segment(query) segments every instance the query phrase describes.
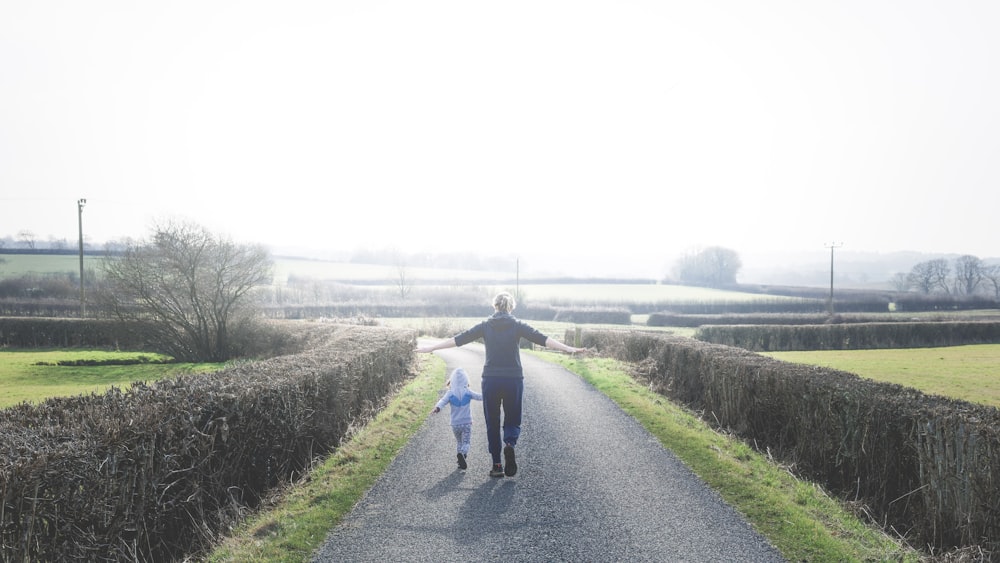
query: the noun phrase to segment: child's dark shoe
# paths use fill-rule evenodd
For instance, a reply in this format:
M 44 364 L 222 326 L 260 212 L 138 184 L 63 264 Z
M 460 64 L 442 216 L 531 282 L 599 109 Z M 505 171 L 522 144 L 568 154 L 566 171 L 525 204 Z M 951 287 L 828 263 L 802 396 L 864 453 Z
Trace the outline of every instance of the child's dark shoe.
M 491 469 L 489 473 L 490 477 L 504 477 L 505 473 L 502 465 L 500 464 L 494 464 Z
M 467 469 L 467 465 L 466 458 L 465 454 L 459 453 L 457 455 L 457 459 L 458 467 L 463 470 Z

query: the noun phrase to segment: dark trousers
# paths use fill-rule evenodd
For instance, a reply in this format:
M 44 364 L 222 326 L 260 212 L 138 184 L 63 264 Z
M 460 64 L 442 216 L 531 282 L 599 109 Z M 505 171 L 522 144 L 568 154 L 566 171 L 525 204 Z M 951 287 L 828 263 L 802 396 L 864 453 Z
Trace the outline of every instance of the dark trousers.
M 482 382 L 482 390 L 488 447 L 494 464 L 501 464 L 501 451 L 504 444 L 516 445 L 521 430 L 523 383 L 523 379 L 510 377 L 483 377 Z M 503 430 L 503 439 L 501 443 L 501 426 Z M 501 410 L 503 415 L 501 420 Z

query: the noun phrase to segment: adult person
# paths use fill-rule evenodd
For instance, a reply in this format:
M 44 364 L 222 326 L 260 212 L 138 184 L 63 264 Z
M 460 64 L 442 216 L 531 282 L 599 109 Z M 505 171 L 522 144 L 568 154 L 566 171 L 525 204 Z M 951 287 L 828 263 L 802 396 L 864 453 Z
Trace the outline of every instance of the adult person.
M 501 292 L 493 298 L 494 315 L 452 338 L 434 344 L 416 348 L 417 353 L 428 353 L 438 350 L 462 346 L 481 338 L 485 346 L 485 360 L 481 384 L 488 445 L 493 464 L 489 473 L 491 477 L 515 476 L 517 470 L 515 447 L 521 432 L 523 383 L 523 372 L 519 352 L 519 343 L 522 338 L 541 346 L 573 354 L 585 352 L 585 348 L 572 347 L 545 335 L 533 327 L 513 316 L 512 312 L 517 304 L 511 293 Z M 503 432 L 502 439 L 503 463 L 501 461 L 501 423 Z

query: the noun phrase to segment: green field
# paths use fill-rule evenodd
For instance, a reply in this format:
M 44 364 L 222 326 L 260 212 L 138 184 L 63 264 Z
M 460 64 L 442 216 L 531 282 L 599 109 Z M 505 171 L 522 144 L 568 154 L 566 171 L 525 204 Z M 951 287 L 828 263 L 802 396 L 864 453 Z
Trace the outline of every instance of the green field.
M 517 283 L 498 283 L 497 279 L 507 282 L 515 277 L 514 272 L 497 272 L 462 270 L 407 268 L 406 277 L 413 285 L 415 293 L 425 289 L 439 289 L 446 286 L 425 285 L 426 281 L 443 282 L 451 279 L 455 285 L 478 285 L 489 299 L 495 292 L 503 290 L 519 293 L 523 300 L 611 304 L 648 303 L 679 301 L 683 302 L 744 301 L 795 299 L 786 297 L 755 294 L 706 288 L 661 284 L 598 284 L 584 283 L 562 284 L 537 284 L 528 279 Z M 347 284 L 360 280 L 385 280 L 385 291 L 396 293 L 398 289 L 398 268 L 391 266 L 357 264 L 288 258 L 277 258 L 275 262 L 275 278 L 278 283 L 286 281 L 291 275 L 320 280 L 337 280 Z
M 385 280 L 387 285 L 395 284 L 399 274 L 398 268 L 391 266 L 351 263 L 288 257 L 274 257 L 274 271 L 276 283 L 285 283 L 290 275 L 319 280 L 339 280 L 347 282 L 361 280 Z M 0 278 L 15 277 L 31 274 L 79 273 L 79 255 L 15 254 L 0 254 Z M 479 271 L 409 268 L 405 272 L 414 280 L 425 279 L 449 279 L 468 281 L 513 277 L 513 274 Z M 84 255 L 84 269 L 97 269 L 104 256 Z
M 274 274 L 277 283 L 285 283 L 290 276 L 319 280 L 335 280 L 347 283 L 360 280 L 369 281 L 385 280 L 386 285 L 396 285 L 400 273 L 398 267 L 386 265 L 352 263 L 289 257 L 274 257 Z M 472 282 L 482 280 L 514 278 L 514 273 L 493 272 L 474 270 L 415 268 L 410 267 L 403 269 L 407 278 L 414 281 L 425 280 L 454 280 L 458 282 Z
M 733 302 L 793 300 L 797 298 L 747 293 L 699 287 L 662 284 L 546 284 L 542 285 L 529 283 L 520 285 L 520 292 L 527 298 L 535 300 L 557 301 L 561 300 L 577 303 L 619 303 L 624 305 L 631 303 L 685 302 Z
M 785 361 L 827 367 L 849 372 L 875 380 L 893 383 L 915 388 L 929 394 L 940 395 L 976 403 L 1000 407 L 1000 344 L 989 344 L 934 348 L 824 351 L 769 352 L 764 355 Z
M 650 283 L 646 284 L 537 284 L 525 279 L 520 283 L 497 283 L 515 278 L 515 272 L 496 272 L 469 270 L 406 268 L 406 277 L 413 286 L 414 294 L 427 290 L 439 290 L 447 285 L 427 285 L 427 282 L 479 287 L 483 292 L 486 306 L 491 295 L 501 290 L 516 291 L 522 296 L 522 301 L 612 305 L 626 305 L 631 303 L 702 302 L 724 301 L 733 302 L 790 299 L 794 298 L 694 287 Z M 367 288 L 394 294 L 398 291 L 399 270 L 393 266 L 348 263 L 285 257 L 275 257 L 274 262 L 274 277 L 276 285 L 284 285 L 290 277 L 323 281 L 337 281 L 349 285 L 353 282 L 384 281 L 384 285 L 363 285 Z M 0 279 L 31 274 L 79 274 L 79 257 L 71 255 L 46 255 L 0 254 Z M 105 258 L 98 256 L 85 256 L 85 270 L 99 272 L 99 264 Z
M 704 288 L 650 283 L 646 284 L 537 284 L 526 278 L 519 283 L 497 283 L 497 279 L 508 281 L 515 278 L 515 272 L 492 272 L 488 271 L 406 268 L 406 277 L 414 286 L 415 293 L 425 289 L 439 289 L 443 286 L 424 285 L 427 281 L 442 282 L 450 279 L 457 285 L 477 284 L 488 297 L 498 291 L 505 290 L 520 293 L 522 300 L 612 304 L 649 303 L 678 301 L 682 302 L 743 301 L 794 299 L 790 298 Z M 360 280 L 384 280 L 386 292 L 398 292 L 398 268 L 390 266 L 310 260 L 283 257 L 275 259 L 275 278 L 277 283 L 284 283 L 291 275 L 318 280 L 337 280 L 347 284 Z
M 7 278 L 13 278 L 31 275 L 71 274 L 79 275 L 79 255 L 49 255 L 17 254 L 0 254 L 0 279 Z M 84 255 L 84 268 L 89 271 L 97 268 L 102 257 L 98 256 Z
M 0 409 L 24 402 L 36 403 L 51 397 L 84 395 L 103 392 L 112 387 L 126 389 L 135 381 L 151 381 L 183 374 L 219 370 L 223 364 L 149 363 L 125 365 L 62 366 L 54 365 L 61 361 L 91 360 L 98 362 L 121 362 L 143 357 L 154 359 L 163 357 L 155 354 L 130 352 L 112 352 L 77 350 L 1 350 L 0 355 Z

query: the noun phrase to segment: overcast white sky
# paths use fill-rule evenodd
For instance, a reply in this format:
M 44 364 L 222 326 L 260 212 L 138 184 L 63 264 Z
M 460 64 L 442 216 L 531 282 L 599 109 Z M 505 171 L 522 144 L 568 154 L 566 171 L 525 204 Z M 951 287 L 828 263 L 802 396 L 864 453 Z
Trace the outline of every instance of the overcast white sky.
M 835 240 L 854 250 L 971 253 L 983 258 L 1000 256 L 996 217 L 1000 200 L 1000 1 L 976 1 L 628 1 L 216 1 L 0 0 L 0 237 L 31 229 L 41 238 L 77 239 L 77 200 L 85 197 L 84 228 L 88 241 L 146 236 L 156 218 L 184 217 L 248 242 L 336 249 L 395 247 L 405 251 L 473 250 L 514 255 L 556 250 L 575 257 L 667 256 L 717 243 L 744 253 L 816 250 Z

